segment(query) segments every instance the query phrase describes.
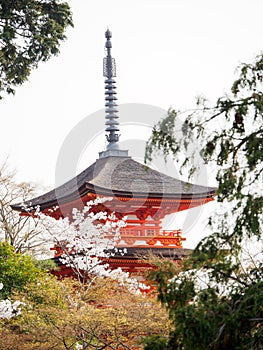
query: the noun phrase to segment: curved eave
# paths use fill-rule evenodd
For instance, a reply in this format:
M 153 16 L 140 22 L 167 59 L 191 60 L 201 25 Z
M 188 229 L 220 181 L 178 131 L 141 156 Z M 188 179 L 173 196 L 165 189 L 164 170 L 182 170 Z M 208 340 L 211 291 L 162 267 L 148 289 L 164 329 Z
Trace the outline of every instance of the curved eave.
M 137 198 L 158 199 L 163 200 L 163 199 L 187 201 L 211 198 L 215 196 L 216 192 L 216 188 L 209 187 L 206 192 L 198 193 L 163 193 L 153 192 L 149 193 L 139 192 L 128 192 L 113 190 L 97 186 L 90 183 L 87 183 L 82 186 L 76 191 L 66 196 L 47 201 L 41 201 L 41 195 L 39 198 L 39 202 L 35 201 L 35 203 L 29 201 L 25 203 L 32 208 L 27 212 L 34 212 L 38 206 L 43 210 L 57 206 L 69 203 L 84 197 L 89 194 L 94 194 L 108 197 L 125 198 Z M 15 204 L 10 206 L 14 210 L 26 213 L 26 211 L 24 208 L 24 204 Z
M 200 193 L 165 193 L 153 192 L 149 193 L 145 192 L 128 192 L 113 190 L 93 185 L 89 183 L 86 186 L 87 191 L 83 194 L 92 193 L 99 195 L 112 197 L 112 196 L 124 198 L 141 198 L 170 199 L 177 199 L 185 200 L 198 199 L 209 198 L 215 196 L 216 188 L 208 188 L 208 191 Z
M 41 201 L 41 196 L 34 199 L 30 201 L 26 201 L 25 203 L 21 204 L 20 203 L 11 205 L 11 208 L 14 210 L 19 211 L 24 213 L 29 212 L 34 212 L 38 206 L 39 208 L 40 206 L 40 210 L 43 210 L 64 204 L 69 203 L 82 197 L 87 194 L 88 194 L 89 191 L 87 191 L 86 186 L 82 186 L 82 187 L 68 195 L 67 196 L 55 197 L 54 199 L 46 201 L 44 200 Z M 30 209 L 25 211 L 24 207 L 26 204 Z M 37 202 L 38 198 L 40 200 Z

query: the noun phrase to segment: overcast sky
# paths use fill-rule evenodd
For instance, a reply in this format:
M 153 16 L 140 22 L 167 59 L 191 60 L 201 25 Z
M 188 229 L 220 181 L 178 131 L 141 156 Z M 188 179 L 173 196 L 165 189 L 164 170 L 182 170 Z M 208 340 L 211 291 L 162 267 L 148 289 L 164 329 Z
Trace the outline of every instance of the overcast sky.
M 0 145 L 2 158 L 9 156 L 9 164 L 18 171 L 18 180 L 37 182 L 53 188 L 55 181 L 55 171 L 58 154 L 66 137 L 82 119 L 104 107 L 104 79 L 102 75 L 102 60 L 104 56 L 105 32 L 108 26 L 112 32 L 113 54 L 117 64 L 117 82 L 118 104 L 140 103 L 159 107 L 166 111 L 171 106 L 183 110 L 194 106 L 195 97 L 201 94 L 205 95 L 212 101 L 228 91 L 234 78 L 235 68 L 242 62 L 249 62 L 262 51 L 263 26 L 262 22 L 263 4 L 262 0 L 223 0 L 219 1 L 205 0 L 135 0 L 131 1 L 117 0 L 100 0 L 96 1 L 80 0 L 68 0 L 73 12 L 74 28 L 67 31 L 67 40 L 62 44 L 60 55 L 41 65 L 31 75 L 28 82 L 18 88 L 15 97 L 9 96 L 0 102 L 1 124 L 1 134 Z M 88 167 L 96 158 L 101 146 L 94 140 L 92 152 L 86 154 L 81 167 Z

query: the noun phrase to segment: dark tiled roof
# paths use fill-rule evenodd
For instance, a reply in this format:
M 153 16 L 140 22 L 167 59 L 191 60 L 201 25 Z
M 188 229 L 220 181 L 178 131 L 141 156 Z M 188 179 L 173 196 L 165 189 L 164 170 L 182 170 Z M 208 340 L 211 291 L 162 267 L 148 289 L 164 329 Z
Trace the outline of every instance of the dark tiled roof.
M 133 247 L 127 247 L 125 255 L 121 250 L 114 252 L 113 256 L 105 259 L 107 262 L 108 258 L 112 262 L 117 259 L 119 265 L 119 258 L 124 262 L 130 260 L 137 261 L 141 259 L 148 258 L 152 255 L 175 260 L 179 260 L 184 258 L 190 255 L 193 249 L 183 248 L 165 248 L 151 247 L 147 248 Z M 60 257 L 55 257 L 51 259 L 56 263 L 57 266 L 63 266 L 64 264 L 60 261 Z
M 118 157 L 108 157 L 99 159 L 89 167 L 74 178 L 53 190 L 26 202 L 30 207 L 40 206 L 43 209 L 50 207 L 59 203 L 66 203 L 78 198 L 90 192 L 102 195 L 141 198 L 160 198 L 183 199 L 194 199 L 212 197 L 215 193 L 215 188 L 191 184 L 166 175 L 145 166 L 129 157 Z M 22 209 L 21 204 L 13 204 L 12 208 L 18 210 Z

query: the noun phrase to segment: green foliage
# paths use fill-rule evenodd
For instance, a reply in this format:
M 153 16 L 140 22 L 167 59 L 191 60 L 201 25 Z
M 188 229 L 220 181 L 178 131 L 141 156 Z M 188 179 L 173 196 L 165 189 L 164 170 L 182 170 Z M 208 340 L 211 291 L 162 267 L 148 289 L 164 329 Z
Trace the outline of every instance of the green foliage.
M 181 121 L 177 112 L 169 109 L 167 116 L 154 127 L 152 135 L 147 144 L 145 157 L 146 161 L 151 159 L 155 151 L 163 150 L 166 158 L 170 152 L 176 157 L 182 168 L 186 168 L 189 174 L 193 174 L 197 168 L 193 161 L 197 149 L 192 150 L 193 146 L 193 139 L 200 147 L 200 152 L 205 162 L 217 166 L 218 195 L 217 200 L 223 203 L 232 201 L 231 212 L 232 217 L 240 217 L 240 221 L 234 228 L 229 230 L 229 236 L 235 237 L 234 244 L 243 238 L 244 232 L 248 236 L 261 236 L 260 226 L 261 222 L 263 203 L 262 189 L 263 161 L 263 108 L 262 75 L 263 55 L 259 55 L 253 64 L 243 64 L 240 68 L 240 76 L 233 84 L 231 94 L 218 99 L 217 103 L 214 107 L 209 106 L 205 100 L 200 101 L 197 109 Z M 226 230 L 225 225 L 218 225 L 219 231 L 223 234 Z M 178 133 L 177 127 L 181 129 L 181 133 Z M 169 130 L 165 127 L 168 122 Z
M 33 258 L 34 263 L 36 267 L 37 267 L 41 270 L 47 272 L 52 270 L 54 271 L 59 269 L 55 262 L 52 260 L 51 259 L 39 260 Z
M 221 350 L 233 349 L 240 350 L 260 350 L 263 346 L 263 293 L 262 226 L 263 196 L 262 192 L 263 160 L 263 55 L 259 55 L 253 63 L 241 65 L 238 78 L 233 84 L 230 94 L 218 99 L 215 106 L 210 107 L 205 99 L 200 99 L 196 110 L 182 120 L 176 111 L 168 110 L 168 116 L 154 127 L 153 133 L 147 144 L 146 153 L 146 160 L 151 160 L 154 152 L 164 149 L 165 158 L 171 153 L 181 165 L 181 170 L 185 169 L 191 176 L 198 167 L 194 161 L 199 151 L 205 163 L 216 169 L 218 210 L 209 220 L 211 234 L 199 242 L 188 261 L 184 263 L 183 272 L 176 272 L 174 279 L 168 280 L 164 271 L 154 273 L 158 286 L 159 298 L 167 309 L 172 323 L 167 349 L 202 350 L 202 349 Z M 175 127 L 166 134 L 165 129 L 166 121 Z M 158 341 L 152 339 L 150 343 L 153 350 Z
M 46 61 L 53 55 L 58 54 L 60 42 L 65 39 L 65 30 L 68 26 L 72 26 L 72 19 L 70 9 L 68 4 L 59 0 L 0 0 L 0 40 L 1 44 L 0 55 L 0 92 L 10 93 L 14 94 L 14 88 L 26 81 L 32 69 L 36 67 L 40 61 Z
M 144 339 L 142 343 L 144 346 L 144 350 L 166 350 L 168 349 L 167 344 L 167 338 L 163 337 L 159 335 L 154 335 Z
M 170 152 L 175 153 L 179 151 L 179 145 L 176 140 L 173 136 L 173 132 L 175 127 L 175 123 L 177 112 L 172 109 L 168 111 L 167 117 L 163 119 L 153 128 L 150 142 L 147 142 L 145 156 L 146 161 L 151 161 L 154 150 L 158 149 L 162 149 L 166 158 Z
M 14 291 L 20 291 L 24 290 L 28 283 L 35 281 L 42 274 L 41 270 L 37 267 L 33 261 L 29 256 L 21 255 L 20 253 L 16 253 L 13 247 L 9 244 L 4 242 L 0 242 L 0 283 L 3 283 L 4 287 L 0 292 L 0 299 L 5 299 L 11 296 Z
M 162 296 L 165 295 L 165 294 L 167 290 L 167 286 L 168 282 L 180 269 L 179 265 L 177 264 L 173 261 L 169 259 L 160 259 L 154 256 L 148 256 L 147 261 L 155 268 L 145 272 L 145 275 L 147 279 L 151 284 L 156 286 L 159 293 L 159 300 L 163 302 Z
M 256 349 L 261 349 L 263 344 L 263 290 L 262 265 L 256 269 L 251 269 L 249 274 L 243 273 L 239 266 L 223 261 L 203 261 L 203 273 L 193 267 L 196 262 L 197 254 L 193 254 L 184 266 L 186 271 L 177 272 L 173 279 L 166 278 L 170 273 L 169 266 L 166 272 L 163 267 L 161 272 L 156 271 L 154 276 L 158 282 L 158 296 L 167 311 L 172 322 L 169 339 L 159 336 L 146 338 L 144 343 L 145 349 L 159 349 L 159 342 L 163 343 L 163 349 L 174 350 L 178 349 L 191 350 L 201 350 Z M 195 280 L 205 282 L 207 272 L 209 279 L 205 287 L 201 288 Z

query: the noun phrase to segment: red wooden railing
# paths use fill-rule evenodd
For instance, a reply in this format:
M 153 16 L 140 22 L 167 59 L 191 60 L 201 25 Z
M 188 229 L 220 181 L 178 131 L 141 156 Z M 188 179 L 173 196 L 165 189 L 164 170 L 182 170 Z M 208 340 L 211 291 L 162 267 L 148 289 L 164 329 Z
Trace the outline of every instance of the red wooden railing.
M 164 247 L 171 247 L 182 248 L 182 242 L 186 240 L 182 236 L 182 230 L 163 230 L 158 227 L 150 226 L 135 226 L 133 227 L 128 227 L 122 228 L 120 232 L 120 236 L 119 245 L 122 246 L 151 246 L 151 247 L 155 246 L 159 248 Z

